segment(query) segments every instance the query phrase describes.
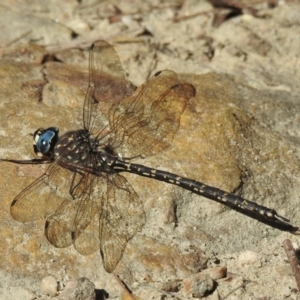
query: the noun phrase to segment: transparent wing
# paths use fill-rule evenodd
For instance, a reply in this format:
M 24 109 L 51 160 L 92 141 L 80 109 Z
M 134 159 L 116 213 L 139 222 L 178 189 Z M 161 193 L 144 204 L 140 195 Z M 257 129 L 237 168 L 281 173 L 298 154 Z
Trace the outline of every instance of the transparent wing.
M 132 84 L 125 79 L 123 69 L 118 55 L 112 46 L 108 43 L 104 41 L 97 41 L 91 46 L 89 60 L 89 86 L 85 97 L 83 113 L 84 128 L 90 131 L 90 133 L 95 134 L 102 130 L 107 125 L 100 116 L 106 114 L 111 103 L 116 103 L 120 101 L 125 97 L 132 94 L 135 89 Z
M 63 203 L 46 221 L 45 234 L 50 243 L 56 247 L 61 248 L 68 246 L 75 242 L 86 229 L 88 227 L 93 225 L 95 215 L 100 214 L 102 199 L 106 192 L 102 190 L 93 183 L 98 180 L 94 175 L 87 173 L 82 174 L 78 173 L 74 173 L 73 179 L 72 181 L 73 187 L 71 187 L 72 191 L 72 199 L 66 200 Z M 84 246 L 85 248 L 78 246 L 78 250 L 75 245 L 75 248 L 82 254 L 87 255 L 92 253 L 99 248 L 99 243 L 92 238 L 97 236 L 98 228 L 94 228 L 93 237 L 87 240 Z M 106 182 L 104 178 L 100 177 L 99 183 L 101 187 L 106 186 Z M 95 192 L 95 188 L 97 188 L 97 192 Z
M 129 97 L 118 103 L 113 104 L 109 112 L 109 120 L 112 133 L 111 146 L 123 155 L 127 149 L 126 156 L 147 156 L 155 154 L 169 147 L 172 140 L 180 125 L 180 118 L 186 106 L 189 99 L 195 95 L 195 90 L 193 86 L 189 84 L 179 84 L 177 74 L 172 71 L 166 70 L 155 74 L 139 91 L 135 96 Z
M 22 191 L 12 202 L 10 210 L 12 217 L 18 221 L 23 222 L 28 222 L 47 217 L 56 211 L 62 204 L 65 201 L 72 198 L 69 192 L 69 188 L 72 184 L 73 172 L 60 167 L 57 162 L 53 162 L 45 173 Z
M 134 236 L 137 231 L 141 230 L 145 222 L 145 218 L 142 204 L 135 192 L 123 176 L 116 174 L 110 175 L 104 174 L 105 178 L 96 176 L 86 172 L 81 179 L 76 181 L 76 187 L 73 192 L 74 199 L 70 201 L 65 201 L 57 211 L 47 219 L 46 226 L 46 236 L 50 243 L 59 248 L 66 247 L 73 243 L 76 250 L 83 255 L 88 255 L 94 252 L 100 248 L 103 259 L 103 263 L 105 268 L 108 272 L 112 272 L 121 258 L 125 247 L 128 240 Z
M 98 250 L 99 250 L 100 246 L 99 229 L 99 213 L 98 211 L 92 215 L 89 225 L 85 228 L 85 230 L 81 232 L 81 234 L 74 239 L 73 242 L 75 248 L 80 254 L 85 255 L 89 255 L 93 253 Z
M 121 258 L 127 242 L 130 239 L 139 231 L 140 231 L 145 223 L 145 216 L 142 204 L 134 190 L 123 176 L 115 174 L 117 175 L 110 176 L 109 180 L 110 184 L 108 185 L 107 194 L 102 209 L 100 220 L 100 229 L 99 233 L 100 241 L 100 251 L 102 258 L 104 267 L 107 272 L 112 272 L 115 268 Z
M 168 70 L 157 73 L 132 96 L 133 89 L 125 78 L 120 60 L 116 52 L 112 46 L 106 42 L 102 41 L 98 41 L 92 45 L 90 52 L 89 70 L 90 74 L 88 92 L 87 90 L 84 106 L 84 127 L 90 131 L 93 135 L 97 135 L 103 144 L 109 144 L 112 149 L 121 154 L 128 157 L 138 156 L 136 155 L 147 156 L 155 154 L 169 147 L 172 140 L 179 127 L 180 117 L 184 110 L 189 99 L 195 95 L 195 91 L 192 85 L 179 83 L 176 73 Z M 103 114 L 109 116 L 109 124 L 102 118 Z

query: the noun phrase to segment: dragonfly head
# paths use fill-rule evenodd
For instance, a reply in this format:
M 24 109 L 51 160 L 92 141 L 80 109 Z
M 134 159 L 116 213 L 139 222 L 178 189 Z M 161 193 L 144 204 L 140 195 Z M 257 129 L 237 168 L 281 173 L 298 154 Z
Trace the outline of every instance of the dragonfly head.
M 34 141 L 34 151 L 38 157 L 53 157 L 53 154 L 54 148 L 58 140 L 58 135 L 59 129 L 54 127 L 50 127 L 46 129 L 39 128 L 41 129 L 36 130 L 33 135 Z

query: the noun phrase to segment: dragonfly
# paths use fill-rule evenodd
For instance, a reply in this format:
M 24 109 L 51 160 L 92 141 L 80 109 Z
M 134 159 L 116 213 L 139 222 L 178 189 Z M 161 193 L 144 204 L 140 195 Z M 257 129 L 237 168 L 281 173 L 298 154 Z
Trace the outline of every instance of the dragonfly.
M 152 168 L 131 162 L 137 157 L 143 158 L 157 154 L 171 146 L 173 138 L 179 128 L 181 116 L 191 98 L 195 96 L 196 91 L 193 85 L 179 81 L 177 74 L 169 70 L 159 71 L 131 95 L 127 95 L 129 83 L 125 78 L 124 72 L 119 57 L 113 46 L 104 41 L 97 41 L 91 46 L 89 54 L 89 83 L 83 104 L 83 129 L 70 131 L 59 137 L 59 128 L 53 127 L 34 131 L 34 152 L 38 157 L 30 160 L 0 159 L 2 161 L 21 164 L 50 164 L 45 173 L 18 194 L 11 204 L 10 213 L 15 220 L 28 223 L 45 217 L 45 236 L 54 247 L 63 248 L 73 245 L 80 254 L 87 255 L 100 250 L 104 268 L 108 272 L 113 272 L 122 257 L 126 244 L 136 233 L 142 229 L 146 221 L 145 214 L 141 200 L 131 185 L 120 173 L 127 172 L 169 183 L 224 204 L 244 214 L 281 230 L 294 231 L 298 229 L 292 226 L 286 218 L 278 215 L 276 211 L 204 183 L 168 172 Z M 101 105 L 105 102 L 109 104 L 107 120 L 102 120 Z

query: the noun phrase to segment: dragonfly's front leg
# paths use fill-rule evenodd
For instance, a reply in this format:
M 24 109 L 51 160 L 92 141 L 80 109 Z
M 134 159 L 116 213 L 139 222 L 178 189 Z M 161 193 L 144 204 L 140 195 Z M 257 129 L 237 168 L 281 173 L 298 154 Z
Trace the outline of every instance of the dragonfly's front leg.
M 22 160 L 6 159 L 0 159 L 0 162 L 8 162 L 18 164 L 47 164 L 52 162 L 48 157 L 45 157 L 41 158 L 37 158 L 29 160 Z

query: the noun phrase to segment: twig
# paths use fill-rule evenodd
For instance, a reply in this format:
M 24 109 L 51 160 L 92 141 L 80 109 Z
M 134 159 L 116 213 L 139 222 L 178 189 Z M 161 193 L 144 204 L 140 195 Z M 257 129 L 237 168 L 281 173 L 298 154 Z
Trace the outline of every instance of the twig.
M 235 292 L 236 291 L 242 288 L 245 288 L 248 283 L 253 283 L 253 281 L 249 280 L 245 280 L 243 283 L 232 290 L 227 294 L 223 297 L 220 298 L 220 300 L 224 300 L 225 299 Z
M 112 273 L 115 279 L 121 287 L 124 293 L 124 295 L 125 293 L 128 299 L 137 300 L 128 289 L 126 286 L 115 273 Z
M 299 292 L 300 290 L 300 270 L 299 261 L 296 255 L 295 249 L 294 249 L 290 240 L 288 239 L 287 239 L 283 241 L 283 246 L 291 266 L 294 273 L 294 274 L 298 289 Z
M 38 299 L 42 299 L 40 297 L 28 288 L 27 287 L 23 287 L 23 289 L 24 289 L 29 293 L 33 296 L 32 297 L 31 300 Z

